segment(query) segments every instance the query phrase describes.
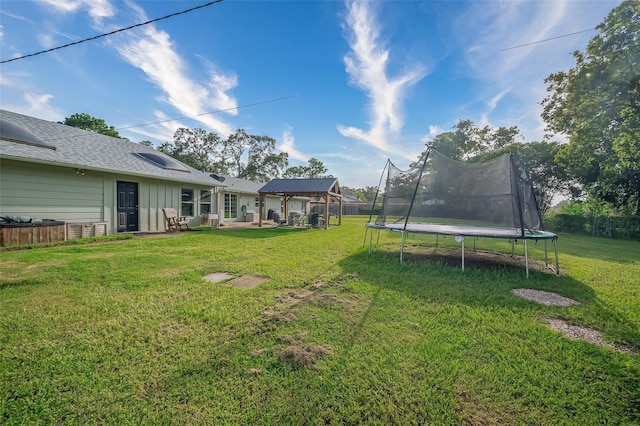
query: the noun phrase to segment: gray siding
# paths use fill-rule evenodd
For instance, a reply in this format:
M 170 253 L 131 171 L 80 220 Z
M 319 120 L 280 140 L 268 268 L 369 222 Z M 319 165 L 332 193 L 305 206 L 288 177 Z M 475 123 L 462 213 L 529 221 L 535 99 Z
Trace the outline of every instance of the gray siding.
M 72 222 L 98 222 L 103 221 L 104 209 L 104 188 L 101 174 L 92 174 L 86 171 L 84 176 L 76 174 L 75 169 L 34 164 L 5 160 L 1 160 L 0 165 L 2 174 L 0 181 L 0 215 L 7 215 L 26 216 L 44 219 L 62 220 Z
M 171 207 L 180 212 L 181 204 L 181 188 L 193 189 L 195 198 L 194 205 L 195 216 L 190 221 L 191 226 L 200 224 L 200 205 L 199 201 L 200 191 L 213 189 L 191 183 L 180 183 L 120 174 L 115 174 L 86 170 L 84 175 L 77 174 L 74 168 L 45 165 L 2 159 L 0 163 L 0 216 L 9 215 L 59 220 L 71 223 L 80 222 L 108 222 L 108 233 L 117 233 L 117 201 L 116 186 L 118 181 L 134 182 L 138 184 L 139 231 L 145 232 L 165 230 L 165 221 L 161 208 Z M 213 211 L 217 211 L 216 198 L 214 194 L 212 207 Z

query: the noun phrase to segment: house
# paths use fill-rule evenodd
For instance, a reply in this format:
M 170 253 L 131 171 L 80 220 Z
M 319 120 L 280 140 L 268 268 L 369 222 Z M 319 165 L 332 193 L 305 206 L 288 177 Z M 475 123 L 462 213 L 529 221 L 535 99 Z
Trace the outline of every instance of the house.
M 242 221 L 253 222 L 259 220 L 260 208 L 260 202 L 259 189 L 265 185 L 264 183 L 259 183 L 244 179 L 229 176 L 217 175 L 211 175 L 216 178 L 220 183 L 225 185 L 220 191 L 219 195 L 220 199 L 220 215 L 224 221 Z M 273 213 L 278 213 L 279 217 L 284 217 L 285 206 L 284 201 L 279 195 L 270 195 L 263 198 L 262 219 L 272 219 Z M 303 214 L 309 210 L 309 197 L 293 197 L 287 200 L 286 210 Z
M 80 230 L 98 223 L 105 233 L 161 231 L 167 229 L 161 208 L 173 208 L 182 216 L 187 216 L 191 225 L 199 224 L 201 215 L 219 211 L 217 196 L 223 184 L 206 173 L 202 172 L 144 145 L 0 109 L 0 216 L 22 216 L 67 222 L 68 230 L 72 224 L 80 224 Z

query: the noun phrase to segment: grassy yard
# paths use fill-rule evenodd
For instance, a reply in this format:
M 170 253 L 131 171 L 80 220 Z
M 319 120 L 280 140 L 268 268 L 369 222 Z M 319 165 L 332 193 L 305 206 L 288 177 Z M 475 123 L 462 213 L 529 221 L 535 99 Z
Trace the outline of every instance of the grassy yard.
M 463 273 L 459 266 L 425 256 L 433 251 L 434 237 L 410 237 L 406 263 L 399 263 L 399 234 L 381 233 L 379 248 L 370 254 L 362 247 L 365 218 L 347 217 L 342 226 L 327 230 L 259 229 L 189 232 L 165 238 L 144 238 L 0 253 L 0 423 L 8 425 L 39 424 L 484 424 L 640 424 L 640 243 L 561 234 L 559 241 L 561 277 L 535 270 L 525 279 L 524 268 L 468 267 Z M 606 341 L 637 351 L 633 354 L 568 338 L 548 327 L 551 318 L 599 330 Z M 511 294 L 516 287 L 552 291 L 582 302 L 570 307 L 544 306 Z M 201 277 L 214 271 L 270 277 L 268 282 L 249 290 L 206 281 Z M 506 241 L 481 239 L 477 247 L 510 254 L 511 246 Z M 452 238 L 440 239 L 438 252 L 460 247 Z M 530 245 L 530 257 L 543 260 L 543 245 Z

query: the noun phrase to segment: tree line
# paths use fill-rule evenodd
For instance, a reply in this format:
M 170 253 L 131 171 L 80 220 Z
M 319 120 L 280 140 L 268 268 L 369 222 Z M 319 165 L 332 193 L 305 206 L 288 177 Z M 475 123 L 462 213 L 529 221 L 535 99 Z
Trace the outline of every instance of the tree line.
M 572 69 L 551 74 L 545 80 L 548 94 L 540 103 L 543 108 L 542 117 L 549 133 L 543 141 L 522 142 L 518 126 L 504 127 L 478 126 L 470 120 L 459 120 L 452 130 L 439 134 L 429 141 L 414 166 L 420 164 L 429 149 L 435 148 L 448 157 L 464 161 L 484 161 L 509 152 L 530 175 L 542 215 L 546 214 L 556 196 L 565 196 L 570 200 L 568 208 L 623 214 L 640 215 L 640 1 L 626 0 L 615 7 L 597 28 L 598 34 L 590 40 L 584 52 L 573 52 L 576 63 Z M 275 153 L 275 140 L 267 136 L 250 135 L 240 128 L 226 139 L 206 130 L 181 128 L 175 132 L 173 141 L 162 144 L 157 149 L 197 169 L 262 182 L 278 177 L 326 177 L 328 171 L 321 161 L 311 157 L 307 165 L 288 167 L 288 153 Z M 87 114 L 74 114 L 63 123 L 116 137 L 121 137 L 112 126 Z M 370 201 L 375 197 L 376 187 L 354 188 L 343 186 L 346 191 Z M 563 135 L 569 142 L 550 141 L 554 135 Z M 151 142 L 143 140 L 142 144 L 152 146 Z

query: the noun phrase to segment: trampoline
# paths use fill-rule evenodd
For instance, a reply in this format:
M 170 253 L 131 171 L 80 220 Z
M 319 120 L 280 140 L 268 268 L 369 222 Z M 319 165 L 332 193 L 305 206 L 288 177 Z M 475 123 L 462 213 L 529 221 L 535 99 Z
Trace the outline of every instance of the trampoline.
M 400 248 L 400 261 L 403 261 L 404 244 L 409 233 L 453 236 L 462 243 L 461 264 L 464 271 L 465 237 L 473 237 L 475 250 L 475 239 L 482 238 L 509 239 L 512 244 L 512 257 L 515 242 L 521 239 L 524 243 L 526 277 L 529 277 L 528 240 L 544 240 L 545 265 L 548 266 L 547 241 L 553 241 L 555 256 L 555 274 L 559 273 L 557 234 L 541 230 L 541 219 L 531 183 L 526 174 L 517 168 L 511 155 L 507 154 L 484 163 L 465 163 L 442 156 L 435 149 L 430 149 L 420 167 L 402 171 L 388 161 L 382 174 L 369 219 L 365 229 L 365 242 L 369 229 L 369 253 L 373 247 L 373 233 L 377 230 L 379 239 L 380 231 L 385 230 L 402 233 Z M 380 208 L 376 220 L 372 222 L 373 210 Z

